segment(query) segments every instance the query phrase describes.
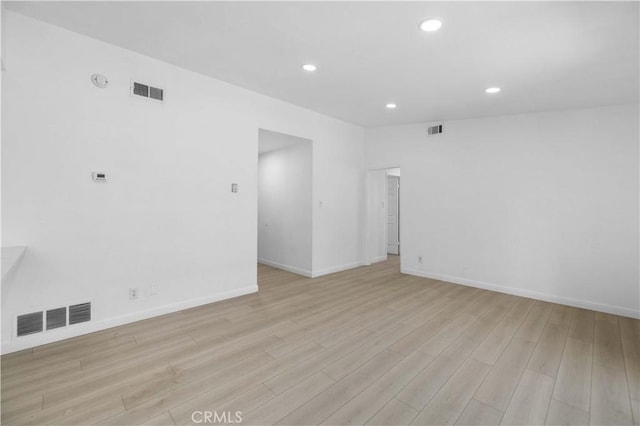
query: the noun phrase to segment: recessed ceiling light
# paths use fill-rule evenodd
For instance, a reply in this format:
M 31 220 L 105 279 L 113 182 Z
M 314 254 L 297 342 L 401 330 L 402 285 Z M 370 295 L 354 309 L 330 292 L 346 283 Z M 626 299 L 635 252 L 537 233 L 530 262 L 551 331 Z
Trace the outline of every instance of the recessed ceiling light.
M 491 87 L 484 90 L 489 94 L 494 94 L 500 92 L 501 89 L 498 87 Z
M 432 32 L 436 31 L 440 29 L 442 25 L 442 22 L 438 20 L 434 19 L 429 19 L 431 20 L 426 20 L 422 22 L 421 21 L 420 28 L 421 30 L 427 32 Z
M 386 108 L 390 109 L 394 109 L 398 107 L 397 106 L 395 103 L 388 103 L 387 105 L 386 103 Z
M 317 70 L 316 66 L 312 64 L 305 64 L 301 67 L 306 71 L 312 72 Z

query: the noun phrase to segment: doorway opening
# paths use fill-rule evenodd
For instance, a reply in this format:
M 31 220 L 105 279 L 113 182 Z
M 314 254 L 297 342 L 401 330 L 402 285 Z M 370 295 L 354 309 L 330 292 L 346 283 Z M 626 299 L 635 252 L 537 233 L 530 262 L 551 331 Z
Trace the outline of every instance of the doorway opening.
M 386 198 L 387 214 L 386 232 L 387 236 L 387 254 L 400 256 L 400 168 L 395 168 L 387 171 L 386 177 L 387 181 L 387 194 Z
M 367 171 L 367 210 L 365 254 L 365 264 L 371 264 L 387 260 L 393 260 L 398 262 L 401 254 L 401 216 L 400 212 L 401 188 L 401 172 L 399 166 L 379 169 L 372 169 Z
M 258 232 L 257 257 L 259 274 L 270 270 L 265 265 L 308 277 L 312 277 L 312 140 L 259 128 L 258 148 Z

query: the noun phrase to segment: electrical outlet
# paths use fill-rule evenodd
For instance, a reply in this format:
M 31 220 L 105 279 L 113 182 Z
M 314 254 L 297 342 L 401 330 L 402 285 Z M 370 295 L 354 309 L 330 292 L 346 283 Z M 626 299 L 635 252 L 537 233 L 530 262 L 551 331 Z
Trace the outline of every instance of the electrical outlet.
M 131 300 L 138 299 L 139 292 L 137 288 L 130 288 L 129 291 L 129 299 Z
M 422 256 L 418 256 L 418 263 L 422 264 L 423 263 L 423 259 Z
M 149 293 L 151 297 L 152 296 L 158 295 L 158 287 L 156 284 L 152 284 L 149 289 Z

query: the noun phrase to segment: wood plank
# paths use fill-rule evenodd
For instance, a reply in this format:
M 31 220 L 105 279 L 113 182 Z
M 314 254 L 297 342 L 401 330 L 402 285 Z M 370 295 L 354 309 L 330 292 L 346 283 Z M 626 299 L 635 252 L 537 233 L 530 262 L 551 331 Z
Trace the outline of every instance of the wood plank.
M 503 415 L 501 411 L 480 402 L 472 398 L 456 422 L 456 425 L 467 426 L 483 426 L 498 425 Z
M 485 380 L 478 390 L 474 398 L 501 411 L 505 411 L 514 392 L 520 380 L 521 375 L 525 368 L 528 362 L 535 345 L 532 341 L 514 337 L 498 360 Z
M 574 314 L 576 309 L 568 306 L 562 305 L 554 304 L 549 319 L 549 323 L 561 325 L 565 325 L 570 326 L 572 318 Z
M 525 319 L 515 335 L 516 337 L 534 342 L 537 342 L 542 332 L 551 313 L 552 308 L 552 304 L 540 301 L 536 301 L 533 307 Z
M 586 341 L 569 337 L 566 343 L 562 359 L 560 365 L 553 396 L 556 399 L 584 411 L 589 412 L 590 406 L 592 359 L 593 345 Z
M 216 413 L 224 419 L 226 418 L 227 424 L 237 424 L 244 420 L 245 413 L 250 412 L 273 399 L 274 395 L 268 388 L 261 384 L 257 384 L 246 388 L 243 392 L 226 396 L 216 401 L 214 409 L 208 409 L 215 414 Z M 199 425 L 203 425 L 203 419 L 194 417 L 194 410 L 186 413 L 188 417 L 180 417 L 171 412 L 170 414 L 177 424 Z M 205 424 L 217 423 L 214 416 L 211 421 L 205 420 Z
M 168 412 L 159 415 L 143 423 L 142 422 L 142 426 L 175 426 L 175 424 L 172 418 Z
M 465 337 L 461 337 L 436 358 L 397 394 L 396 398 L 420 412 L 424 407 L 437 393 L 443 384 L 447 382 L 474 349 L 476 345 L 473 340 Z
M 521 299 L 512 307 L 510 311 L 498 324 L 489 335 L 477 348 L 472 355 L 474 359 L 491 365 L 495 363 L 511 340 L 530 310 L 533 306 L 533 301 L 526 299 Z
M 113 396 L 94 406 L 88 406 L 87 409 L 83 409 L 73 412 L 73 414 L 59 418 L 54 421 L 48 421 L 47 424 L 81 425 L 94 424 L 100 421 L 120 412 L 124 409 L 121 399 Z
M 41 411 L 43 406 L 43 399 L 42 395 L 32 395 L 27 398 L 20 400 L 7 403 L 2 402 L 1 421 L 6 424 L 14 422 L 19 418 L 24 416 L 26 414 L 37 413 Z
M 149 401 L 170 393 L 175 390 L 189 386 L 198 386 L 203 390 L 207 389 L 207 385 L 199 386 L 202 382 L 219 383 L 225 383 L 236 375 L 243 371 L 254 369 L 274 359 L 263 351 L 246 357 L 230 360 L 216 360 L 210 364 L 206 362 L 202 365 L 184 370 L 173 368 L 172 373 L 144 383 L 138 383 L 123 390 L 121 396 L 126 409 L 132 409 Z M 219 364 L 219 368 L 206 369 L 207 365 L 214 365 Z
M 434 358 L 417 350 L 405 358 L 393 367 L 371 385 L 358 395 L 352 399 L 324 421 L 323 424 L 331 425 L 340 424 L 364 424 L 375 415 L 377 411 L 394 397 L 400 390 L 432 361 Z
M 451 322 L 451 316 L 447 313 L 441 313 L 443 308 L 442 306 L 435 306 L 431 309 L 436 312 L 425 323 L 397 341 L 391 346 L 392 350 L 405 354 L 409 354 L 418 349 L 425 342 L 442 330 L 445 326 Z M 451 299 L 445 298 L 441 302 L 446 305 L 451 302 Z
M 474 393 L 490 369 L 489 365 L 480 362 L 473 359 L 468 359 L 442 388 L 438 392 L 434 397 L 412 422 L 412 424 L 427 424 L 431 425 L 454 424 L 472 398 Z
M 591 396 L 590 424 L 599 425 L 605 424 L 626 425 L 633 423 L 627 380 L 621 346 L 621 342 L 616 342 L 609 337 L 602 336 L 600 340 L 607 344 L 595 344 L 593 352 L 593 364 Z M 613 325 L 604 321 L 598 321 L 599 323 Z
M 371 425 L 387 426 L 392 425 L 400 425 L 409 424 L 418 413 L 415 409 L 394 398 L 386 404 L 383 408 L 378 411 L 374 417 L 369 420 L 366 424 Z
M 630 318 L 626 317 L 618 317 L 618 322 L 621 334 L 621 338 L 633 341 L 640 341 L 640 320 Z
M 437 356 L 468 328 L 477 318 L 468 314 L 462 314 L 446 326 L 437 334 L 428 340 L 421 346 L 421 350 L 426 353 L 433 356 Z
M 382 335 L 375 337 L 357 349 L 328 366 L 323 369 L 326 374 L 335 380 L 338 380 L 355 370 L 377 354 L 385 350 L 396 341 L 411 331 L 411 328 L 405 324 L 399 324 Z
M 545 424 L 550 425 L 582 426 L 589 424 L 589 413 L 585 411 L 555 399 L 552 399 L 549 407 Z
M 569 337 L 575 339 L 581 340 L 588 343 L 594 343 L 595 312 L 582 309 L 576 309 L 570 326 Z
M 553 378 L 556 378 L 564 349 L 565 342 L 569 331 L 569 326 L 551 323 L 549 322 L 543 331 L 541 336 L 528 364 L 528 369 Z
M 544 424 L 554 385 L 554 379 L 539 373 L 526 369 L 522 376 L 521 380 L 503 417 L 501 424 L 506 425 L 521 425 Z
M 626 339 L 625 337 L 622 341 L 623 354 L 625 362 L 625 366 L 629 388 L 630 398 L 633 400 L 640 400 L 640 339 L 636 340 Z
M 217 378 L 214 382 L 207 377 L 200 381 L 188 383 L 173 390 L 169 393 L 153 399 L 108 419 L 100 424 L 138 424 L 165 411 L 169 410 L 173 418 L 177 421 L 174 411 L 180 407 L 185 412 L 190 413 L 189 409 L 195 409 L 187 404 L 191 403 L 196 406 L 216 404 L 227 401 L 244 393 L 247 389 L 264 381 L 317 352 L 315 345 L 311 345 L 310 347 L 290 354 L 285 358 L 264 362 L 249 369 L 243 368 L 219 370 Z
M 331 385 L 335 383 L 335 381 L 322 372 L 318 372 L 307 379 L 303 381 L 258 407 L 254 410 L 243 416 L 243 423 L 250 424 L 273 424 L 275 423 Z
M 612 314 L 601 312 L 596 312 L 596 320 L 599 321 L 605 321 L 615 325 L 618 323 L 617 316 Z
M 334 346 L 304 360 L 295 366 L 284 370 L 281 374 L 276 375 L 264 382 L 274 393 L 279 394 L 285 391 L 319 371 L 335 362 L 364 344 L 369 340 L 373 334 L 369 331 L 365 330 L 356 335 L 354 338 L 347 339 L 341 343 Z
M 335 384 L 326 389 L 303 405 L 294 410 L 288 415 L 275 424 L 295 425 L 306 424 L 319 424 L 339 408 L 347 401 L 354 397 L 392 367 L 401 359 L 401 355 L 395 352 L 387 350 L 381 353 L 366 363 L 360 368 L 347 376 Z
M 622 352 L 622 343 L 618 324 L 607 321 L 596 320 L 595 325 L 595 336 L 594 340 L 596 344 L 610 347 L 610 348 L 616 352 Z

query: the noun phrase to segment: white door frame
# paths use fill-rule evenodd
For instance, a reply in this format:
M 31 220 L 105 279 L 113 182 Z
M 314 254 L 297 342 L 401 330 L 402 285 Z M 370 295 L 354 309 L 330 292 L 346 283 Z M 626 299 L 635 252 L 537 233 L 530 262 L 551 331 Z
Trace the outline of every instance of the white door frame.
M 387 254 L 391 254 L 400 255 L 400 187 L 400 176 L 391 175 L 387 173 L 385 175 L 386 179 L 385 183 L 386 193 L 386 203 L 385 208 L 387 225 L 386 223 L 386 234 Z M 389 252 L 389 222 L 388 224 L 390 206 L 389 199 L 389 182 L 392 177 L 392 180 L 396 182 L 397 186 L 396 191 L 396 216 L 397 238 L 397 253 L 393 253 Z
M 401 166 L 395 165 L 391 165 L 387 166 L 367 168 L 365 171 L 365 198 L 363 203 L 365 212 L 364 216 L 363 233 L 363 265 L 371 265 L 372 261 L 372 253 L 369 252 L 369 221 L 371 213 L 369 207 L 369 199 L 372 189 L 370 188 L 369 175 L 372 172 L 398 168 L 402 170 Z M 385 218 L 387 214 L 387 197 L 386 178 L 385 181 L 384 191 L 385 213 Z M 387 248 L 387 238 L 386 221 L 385 219 L 384 231 L 383 229 L 385 253 Z

